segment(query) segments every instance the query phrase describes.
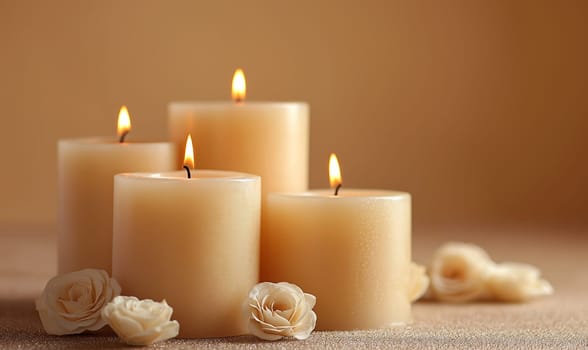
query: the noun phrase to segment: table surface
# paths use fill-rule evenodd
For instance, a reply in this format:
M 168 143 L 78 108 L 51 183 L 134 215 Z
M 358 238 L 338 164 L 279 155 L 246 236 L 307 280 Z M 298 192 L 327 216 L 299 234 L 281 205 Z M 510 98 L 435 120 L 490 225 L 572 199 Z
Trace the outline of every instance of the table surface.
M 448 240 L 472 242 L 483 246 L 496 261 L 517 261 L 531 263 L 540 267 L 545 277 L 554 285 L 555 295 L 521 304 L 489 303 L 447 304 L 428 302 L 417 302 L 413 308 L 414 323 L 406 327 L 382 330 L 343 332 L 315 332 L 305 341 L 287 340 L 264 342 L 250 336 L 213 339 L 175 339 L 154 345 L 155 348 L 183 349 L 196 347 L 211 348 L 297 348 L 338 349 L 342 348 L 421 349 L 429 348 L 442 349 L 458 348 L 471 349 L 538 348 L 588 348 L 588 276 L 585 271 L 588 267 L 588 236 L 582 231 L 558 230 L 520 230 L 508 229 L 478 230 L 455 229 L 418 231 L 413 236 L 414 261 L 426 264 L 436 247 Z M 9 348 L 124 348 L 123 344 L 108 330 L 93 334 L 60 337 L 45 335 L 34 307 L 34 300 L 40 293 L 46 282 L 56 271 L 56 235 L 43 232 L 20 232 L 0 229 L 0 256 L 0 349 Z

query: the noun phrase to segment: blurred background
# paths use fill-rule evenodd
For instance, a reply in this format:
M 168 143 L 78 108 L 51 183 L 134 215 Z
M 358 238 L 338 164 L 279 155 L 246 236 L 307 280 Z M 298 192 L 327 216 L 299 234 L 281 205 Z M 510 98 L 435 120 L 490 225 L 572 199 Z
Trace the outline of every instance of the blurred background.
M 399 189 L 413 193 L 415 230 L 439 227 L 493 227 L 522 226 L 574 228 L 588 228 L 588 1 L 431 1 L 68 1 L 0 1 L 0 225 L 30 229 L 56 226 L 57 200 L 56 141 L 61 138 L 115 134 L 119 105 L 128 104 L 133 123 L 132 138 L 166 139 L 167 103 L 179 100 L 229 100 L 233 69 L 243 67 L 247 78 L 249 100 L 308 101 L 311 106 L 310 187 L 328 187 L 327 162 L 330 151 L 338 154 L 346 187 Z

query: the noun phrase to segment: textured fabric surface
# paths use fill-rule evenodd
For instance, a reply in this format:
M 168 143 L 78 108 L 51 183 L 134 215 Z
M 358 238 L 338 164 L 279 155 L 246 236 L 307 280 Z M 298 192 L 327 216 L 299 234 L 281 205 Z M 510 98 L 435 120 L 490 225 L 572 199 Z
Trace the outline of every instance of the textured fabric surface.
M 541 268 L 544 275 L 555 286 L 555 295 L 522 304 L 489 303 L 447 304 L 420 302 L 413 306 L 414 323 L 410 326 L 384 330 L 341 332 L 315 332 L 305 341 L 285 340 L 274 342 L 264 342 L 248 336 L 230 338 L 190 340 L 176 339 L 154 345 L 154 348 L 180 349 L 197 347 L 226 349 L 230 348 L 335 349 L 345 348 L 418 349 L 447 349 L 451 348 L 476 349 L 533 348 L 552 348 L 565 349 L 588 348 L 588 300 L 586 291 L 588 286 L 588 258 L 586 252 L 588 240 L 582 232 L 535 230 L 448 230 L 414 234 L 413 242 L 414 260 L 425 264 L 436 246 L 448 240 L 461 240 L 478 244 L 487 249 L 496 261 L 520 261 L 534 264 Z M 84 335 L 59 337 L 45 335 L 32 302 L 56 270 L 56 241 L 53 235 L 41 233 L 0 233 L 0 348 L 30 348 L 35 349 L 58 348 L 120 348 L 124 347 L 109 330 Z

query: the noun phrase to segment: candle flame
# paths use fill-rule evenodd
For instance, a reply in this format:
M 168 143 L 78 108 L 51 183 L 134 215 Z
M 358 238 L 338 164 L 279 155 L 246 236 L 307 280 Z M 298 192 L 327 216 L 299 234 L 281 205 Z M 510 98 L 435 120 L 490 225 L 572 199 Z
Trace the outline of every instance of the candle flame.
M 330 184 L 331 188 L 335 188 L 340 185 L 342 184 L 342 178 L 339 163 L 337 158 L 335 154 L 331 153 L 329 160 L 329 176 Z
M 120 109 L 118 116 L 117 130 L 117 134 L 119 138 L 126 134 L 130 131 L 131 127 L 131 125 L 129 113 L 127 108 L 124 104 Z
M 195 167 L 194 157 L 194 153 L 191 135 L 190 133 L 187 138 L 185 150 L 184 161 L 184 165 L 191 169 L 194 169 Z
M 246 83 L 245 76 L 243 70 L 239 68 L 235 72 L 233 76 L 232 85 L 232 97 L 234 101 L 238 103 L 244 101 L 246 96 Z

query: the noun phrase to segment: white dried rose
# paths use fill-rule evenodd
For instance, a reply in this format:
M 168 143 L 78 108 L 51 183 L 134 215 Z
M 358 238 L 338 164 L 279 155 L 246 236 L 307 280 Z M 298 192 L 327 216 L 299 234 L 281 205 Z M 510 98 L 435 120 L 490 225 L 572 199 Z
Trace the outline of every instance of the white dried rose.
M 308 338 L 316 325 L 317 316 L 313 310 L 316 301 L 316 297 L 303 291 L 296 285 L 285 282 L 275 283 L 265 282 L 255 285 L 250 292 L 245 308 L 245 316 L 250 320 L 248 325 L 250 333 L 262 339 L 272 341 L 291 336 L 300 340 Z
M 149 345 L 161 341 L 176 337 L 179 332 L 179 322 L 170 320 L 173 310 L 166 301 L 158 302 L 149 299 L 141 300 L 135 297 L 129 296 L 118 296 L 102 310 L 102 317 L 125 343 L 132 345 Z
M 463 243 L 450 242 L 445 244 L 438 249 L 434 255 L 430 268 L 431 288 L 433 295 L 438 299 L 444 301 L 458 302 L 469 301 L 482 297 L 485 292 L 486 281 L 494 265 L 494 263 L 483 249 L 475 245 Z
M 117 281 L 109 277 L 107 271 L 95 269 L 86 269 L 78 271 L 59 275 L 49 280 L 42 293 L 35 303 L 43 326 L 47 333 L 55 335 L 77 334 L 89 330 L 94 331 L 103 327 L 106 323 L 101 317 L 101 309 L 116 296 L 120 294 L 121 289 Z
M 411 302 L 415 301 L 422 297 L 427 291 L 430 283 L 430 280 L 426 273 L 426 268 L 411 261 L 410 269 L 409 282 L 409 297 Z
M 540 278 L 540 273 L 539 269 L 531 265 L 520 263 L 505 262 L 498 265 L 494 268 L 488 279 L 487 285 L 492 296 L 499 300 L 504 301 L 516 302 L 525 301 L 535 297 L 553 294 L 553 288 L 549 282 Z

